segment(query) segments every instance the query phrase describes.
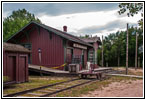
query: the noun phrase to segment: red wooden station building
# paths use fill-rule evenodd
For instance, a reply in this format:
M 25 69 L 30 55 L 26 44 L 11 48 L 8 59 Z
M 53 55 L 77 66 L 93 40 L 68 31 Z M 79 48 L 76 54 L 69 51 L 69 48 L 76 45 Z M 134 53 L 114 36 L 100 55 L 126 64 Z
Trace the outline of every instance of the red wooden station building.
M 67 65 L 72 63 L 76 63 L 80 64 L 80 68 L 85 69 L 86 69 L 86 65 L 87 61 L 90 61 L 96 65 L 97 68 L 97 60 L 94 60 L 95 58 L 97 59 L 96 52 L 94 52 L 98 49 L 98 45 L 102 42 L 100 42 L 100 38 L 96 37 L 91 39 L 90 38 L 86 39 L 82 39 L 67 33 L 67 26 L 65 26 L 63 27 L 63 31 L 47 26 L 43 24 L 37 23 L 32 21 L 24 27 L 22 29 L 7 40 L 8 43 L 11 43 L 23 45 L 24 47 L 29 49 L 31 52 L 28 57 L 28 63 L 30 64 L 39 65 L 47 67 L 53 67 L 60 66 L 66 63 L 67 63 Z M 66 70 L 68 70 L 68 66 L 64 66 L 66 67 L 59 67 L 59 69 Z

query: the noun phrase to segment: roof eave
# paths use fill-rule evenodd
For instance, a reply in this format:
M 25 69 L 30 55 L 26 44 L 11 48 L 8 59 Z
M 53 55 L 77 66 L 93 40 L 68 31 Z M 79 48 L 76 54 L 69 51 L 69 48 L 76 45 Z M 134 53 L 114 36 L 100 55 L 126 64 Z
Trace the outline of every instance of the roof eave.
M 92 47 L 93 47 L 93 46 L 89 44 L 85 44 L 79 41 L 71 39 L 66 37 L 62 34 L 58 33 L 58 31 L 54 31 L 53 29 L 47 29 L 49 28 L 45 25 L 32 21 L 30 22 L 26 25 L 13 35 L 5 41 L 7 42 L 12 38 L 17 35 L 17 34 L 23 30 L 28 26 L 33 23 L 39 26 L 43 27 L 43 28 L 55 33 L 58 35 L 63 37 L 64 38 L 74 42 L 78 42 L 78 43 Z

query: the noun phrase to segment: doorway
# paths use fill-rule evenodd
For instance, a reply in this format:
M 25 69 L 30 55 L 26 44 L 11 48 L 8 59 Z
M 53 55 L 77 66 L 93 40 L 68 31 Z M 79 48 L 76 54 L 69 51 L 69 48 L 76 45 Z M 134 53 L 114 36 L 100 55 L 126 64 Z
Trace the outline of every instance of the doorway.
M 19 82 L 25 82 L 26 80 L 26 56 L 21 56 L 20 54 L 19 59 Z
M 8 56 L 8 60 L 7 71 L 7 76 L 9 77 L 9 81 L 16 81 L 16 56 Z
M 67 57 L 66 61 L 69 65 L 72 61 L 73 55 L 73 49 L 67 48 L 66 59 Z
M 82 64 L 82 68 L 85 69 L 84 58 L 84 50 L 82 50 L 81 60 Z

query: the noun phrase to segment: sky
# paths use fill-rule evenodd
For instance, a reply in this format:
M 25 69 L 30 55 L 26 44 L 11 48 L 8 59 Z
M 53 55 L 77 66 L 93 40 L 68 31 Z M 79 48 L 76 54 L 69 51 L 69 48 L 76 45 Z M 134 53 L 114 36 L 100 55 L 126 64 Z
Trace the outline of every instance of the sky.
M 63 26 L 66 25 L 68 33 L 73 35 L 78 36 L 83 35 L 81 36 L 88 35 L 97 36 L 101 37 L 102 35 L 105 36 L 109 35 L 110 33 L 114 33 L 118 31 L 126 30 L 126 23 L 129 23 L 130 26 L 137 26 L 137 23 L 140 18 L 141 20 L 141 16 L 142 15 L 138 14 L 133 17 L 127 17 L 126 13 L 122 15 L 119 15 L 118 13 L 119 9 L 118 4 L 120 3 L 99 3 L 101 2 L 93 3 L 68 3 L 45 3 L 28 3 L 24 2 L 26 3 L 3 3 L 3 18 L 5 18 L 12 14 L 12 11 L 25 8 L 25 9 L 31 13 L 33 13 L 36 17 L 40 19 L 43 24 L 53 27 L 60 30 L 63 30 Z

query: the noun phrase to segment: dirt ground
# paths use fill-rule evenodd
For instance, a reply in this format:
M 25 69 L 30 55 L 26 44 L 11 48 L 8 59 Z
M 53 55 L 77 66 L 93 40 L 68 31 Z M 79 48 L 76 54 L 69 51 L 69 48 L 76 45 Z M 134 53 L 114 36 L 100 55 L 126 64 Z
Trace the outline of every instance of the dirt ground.
M 100 90 L 96 90 L 92 92 L 87 93 L 89 94 L 83 95 L 81 96 L 84 97 L 143 97 L 143 80 L 137 80 L 135 81 L 131 81 L 124 83 L 126 82 L 114 82 L 108 85 L 110 86 L 106 87 L 105 87 Z
M 143 76 L 143 70 L 141 69 L 140 68 L 135 70 L 135 68 L 128 68 L 128 74 L 130 75 L 134 75 Z M 123 67 L 117 67 L 113 68 L 113 69 L 121 71 L 123 71 L 123 74 L 125 74 L 125 68 Z
M 106 87 L 103 87 L 103 88 L 99 90 L 100 89 L 87 93 L 89 94 L 83 95 L 81 96 L 84 97 L 143 97 L 143 80 L 128 80 L 125 82 L 126 81 L 114 82 L 110 84 Z M 136 70 L 135 72 L 135 69 L 129 69 L 132 73 L 136 74 L 140 72 L 142 73 L 142 69 Z

